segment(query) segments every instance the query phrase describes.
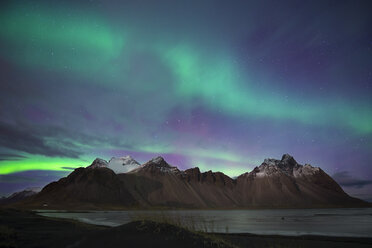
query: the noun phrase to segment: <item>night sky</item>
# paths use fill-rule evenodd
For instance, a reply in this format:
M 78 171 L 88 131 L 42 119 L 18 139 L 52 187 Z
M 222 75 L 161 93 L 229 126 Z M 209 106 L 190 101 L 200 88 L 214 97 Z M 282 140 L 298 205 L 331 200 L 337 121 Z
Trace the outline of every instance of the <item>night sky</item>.
M 372 2 L 366 1 L 229 1 L 101 1 L 1 1 L 0 13 L 0 196 L 31 186 L 42 186 L 71 172 L 74 168 L 89 165 L 97 156 L 109 160 L 113 156 L 131 155 L 140 162 L 144 162 L 160 154 L 170 163 L 182 169 L 197 166 L 202 170 L 222 171 L 230 176 L 236 176 L 257 166 L 267 157 L 280 158 L 285 153 L 292 154 L 299 163 L 308 163 L 322 168 L 339 182 L 348 193 L 364 199 L 372 198 Z

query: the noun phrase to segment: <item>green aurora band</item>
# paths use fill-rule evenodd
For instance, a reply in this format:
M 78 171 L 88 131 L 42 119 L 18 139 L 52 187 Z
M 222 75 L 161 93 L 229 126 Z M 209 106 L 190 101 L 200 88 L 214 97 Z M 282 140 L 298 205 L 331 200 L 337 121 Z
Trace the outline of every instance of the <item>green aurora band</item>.
M 144 48 L 150 52 L 157 52 L 169 69 L 171 74 L 176 76 L 176 81 L 174 85 L 174 93 L 188 101 L 198 98 L 212 110 L 220 110 L 229 115 L 244 115 L 256 118 L 263 118 L 295 121 L 315 125 L 342 125 L 362 134 L 372 132 L 372 112 L 369 108 L 356 110 L 355 106 L 330 99 L 331 105 L 324 106 L 323 102 L 316 103 L 316 98 L 309 101 L 279 93 L 277 97 L 265 97 L 265 93 L 255 88 L 253 80 L 243 76 L 229 57 L 217 53 L 203 54 L 196 49 L 189 45 L 169 44 L 160 48 L 151 42 Z M 25 66 L 29 65 L 53 68 L 63 70 L 67 68 L 81 73 L 87 77 L 102 73 L 105 78 L 105 85 L 122 83 L 116 78 L 125 78 L 127 63 L 122 61 L 115 61 L 124 51 L 124 37 L 131 38 L 126 34 L 118 31 L 114 32 L 109 26 L 97 16 L 81 18 L 67 16 L 62 10 L 55 13 L 49 9 L 34 10 L 23 7 L 19 7 L 11 11 L 7 11 L 1 15 L 1 22 L 3 26 L 0 36 L 16 47 L 7 56 L 16 63 Z M 240 80 L 247 82 L 250 87 L 239 85 Z M 124 74 L 113 78 L 109 77 L 119 74 L 121 69 Z M 136 46 L 135 42 L 126 45 Z M 131 49 L 127 48 L 128 55 Z
M 86 75 L 93 73 L 112 72 L 111 67 L 111 62 L 120 55 L 123 50 L 125 37 L 124 32 L 117 33 L 97 15 L 91 15 L 83 14 L 78 12 L 71 16 L 64 13 L 68 12 L 63 8 L 58 10 L 40 7 L 36 9 L 27 6 L 15 6 L 9 9 L 2 9 L 0 17 L 0 21 L 2 24 L 2 28 L 0 32 L 0 37 L 8 42 L 8 45 L 16 47 L 5 54 L 14 62 L 23 66 L 44 67 L 59 70 L 64 70 L 69 69 L 73 72 L 82 73 Z
M 175 79 L 169 90 L 176 102 L 192 102 L 196 99 L 201 101 L 205 107 L 214 112 L 221 111 L 226 117 L 230 115 L 272 121 L 285 121 L 317 126 L 341 126 L 358 135 L 372 133 L 372 115 L 371 106 L 358 107 L 352 103 L 341 102 L 337 99 L 327 99 L 326 105 L 324 100 L 310 99 L 299 99 L 284 90 L 275 96 L 266 96 L 265 92 L 257 87 L 257 83 L 236 66 L 232 58 L 222 52 L 198 49 L 192 41 L 174 42 L 147 41 L 141 46 L 136 44 L 136 32 L 129 32 L 127 28 L 115 28 L 98 15 L 75 12 L 71 17 L 62 9 L 58 10 L 40 7 L 34 8 L 27 5 L 16 5 L 0 11 L 0 21 L 2 25 L 0 32 L 0 38 L 12 48 L 1 53 L 15 64 L 27 68 L 44 68 L 57 71 L 69 70 L 84 78 L 101 77 L 103 87 L 125 89 L 124 80 L 129 69 L 129 57 L 139 50 L 155 54 Z M 25 154 L 28 158 L 15 161 L 0 161 L 0 174 L 6 174 L 29 170 L 70 170 L 65 167 L 85 166 L 92 157 L 87 155 L 77 159 L 53 157 Z M 162 148 L 158 146 L 139 146 L 135 150 L 139 152 L 158 153 L 178 153 L 199 158 L 192 162 L 204 169 L 208 169 L 204 158 L 215 158 L 232 164 L 247 161 L 251 165 L 259 160 L 244 158 L 228 151 L 213 150 L 195 148 L 187 149 L 181 151 L 175 148 Z M 225 173 L 231 175 L 244 172 L 243 168 L 226 168 Z M 149 81 L 148 85 L 139 85 L 137 91 L 151 86 Z M 108 143 L 102 146 L 109 147 Z

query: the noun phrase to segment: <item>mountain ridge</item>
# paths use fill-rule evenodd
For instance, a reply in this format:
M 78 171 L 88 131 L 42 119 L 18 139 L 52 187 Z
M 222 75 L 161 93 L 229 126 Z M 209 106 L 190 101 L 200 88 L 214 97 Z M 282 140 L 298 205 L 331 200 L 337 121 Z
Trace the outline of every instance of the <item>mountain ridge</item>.
M 331 207 L 350 206 L 363 206 L 367 204 L 363 201 L 349 196 L 343 190 L 334 180 L 319 167 L 298 164 L 296 160 L 288 154 L 284 154 L 281 159 L 265 159 L 263 163 L 249 172 L 244 173 L 234 179 L 221 172 L 207 171 L 202 173 L 198 167 L 181 170 L 167 163 L 163 157 L 159 156 L 124 173 L 115 173 L 109 166 L 109 162 L 98 158 L 88 167 L 75 169 L 70 175 L 48 185 L 38 194 L 23 202 L 24 206 L 42 206 L 50 208 L 150 208 L 158 207 L 165 208 L 269 208 L 295 207 L 302 208 L 327 206 Z

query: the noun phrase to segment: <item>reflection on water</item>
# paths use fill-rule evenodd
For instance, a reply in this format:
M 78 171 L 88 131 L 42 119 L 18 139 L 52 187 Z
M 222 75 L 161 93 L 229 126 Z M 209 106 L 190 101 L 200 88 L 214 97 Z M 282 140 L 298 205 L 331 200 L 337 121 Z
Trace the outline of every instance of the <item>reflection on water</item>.
M 182 223 L 192 224 L 196 229 L 205 230 L 216 232 L 244 233 L 265 234 L 294 235 L 302 235 L 306 234 L 319 235 L 341 236 L 364 237 L 372 237 L 372 208 L 364 209 L 355 209 L 287 209 L 265 210 L 180 210 L 158 211 L 95 211 L 83 212 L 49 211 L 38 210 L 40 215 L 52 217 L 69 218 L 92 224 L 112 226 L 116 226 L 127 223 L 134 219 L 146 216 L 154 217 L 159 219 L 166 218 L 182 220 Z

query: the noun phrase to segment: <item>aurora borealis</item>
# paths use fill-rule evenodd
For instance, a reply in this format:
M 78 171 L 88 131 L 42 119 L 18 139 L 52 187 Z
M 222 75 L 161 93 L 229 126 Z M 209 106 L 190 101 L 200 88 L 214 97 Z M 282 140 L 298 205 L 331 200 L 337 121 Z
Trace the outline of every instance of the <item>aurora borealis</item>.
M 197 166 L 204 170 L 222 171 L 230 176 L 236 176 L 257 166 L 267 157 L 280 158 L 283 153 L 290 153 L 301 163 L 308 163 L 322 168 L 331 175 L 352 195 L 366 199 L 372 199 L 372 26 L 371 4 L 365 1 L 98 1 L 3 1 L 0 10 L 0 63 L 1 67 L 0 104 L 0 196 L 31 186 L 40 186 L 68 174 L 73 168 L 89 165 L 94 158 L 130 155 L 142 163 L 158 154 L 181 169 Z

